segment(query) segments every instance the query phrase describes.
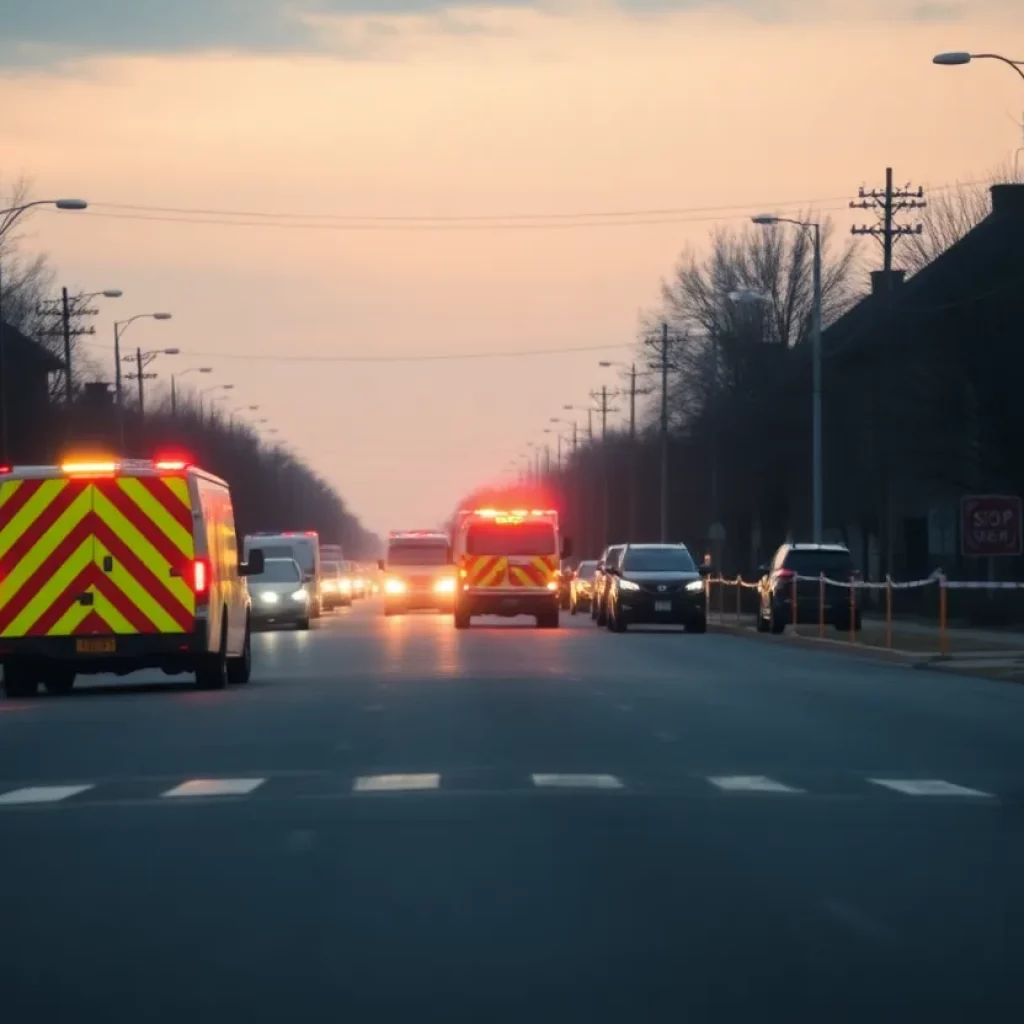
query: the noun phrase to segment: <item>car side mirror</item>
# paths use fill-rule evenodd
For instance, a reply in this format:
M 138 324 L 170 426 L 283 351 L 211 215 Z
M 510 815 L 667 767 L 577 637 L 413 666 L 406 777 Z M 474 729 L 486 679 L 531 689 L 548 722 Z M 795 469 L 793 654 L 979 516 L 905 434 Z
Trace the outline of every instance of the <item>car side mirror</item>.
M 769 575 L 769 567 L 763 564 L 758 567 L 757 572 L 760 578 Z
M 595 569 L 595 573 L 605 572 L 605 562 L 599 561 L 596 565 Z
M 241 563 L 238 570 L 239 576 L 246 577 L 262 575 L 265 570 L 265 563 L 264 554 L 261 549 L 254 549 L 249 552 L 247 561 Z
M 385 571 L 386 564 L 384 559 L 378 559 L 377 564 L 378 568 L 381 572 Z
M 704 563 L 698 566 L 698 571 L 701 576 L 704 577 L 711 575 L 713 567 L 710 564 Z
M 573 551 L 573 545 L 572 538 L 567 536 L 562 538 L 561 553 L 561 558 L 568 558 L 572 557 Z
M 621 576 L 621 570 L 617 567 L 609 567 L 605 570 L 609 575 L 616 576 Z

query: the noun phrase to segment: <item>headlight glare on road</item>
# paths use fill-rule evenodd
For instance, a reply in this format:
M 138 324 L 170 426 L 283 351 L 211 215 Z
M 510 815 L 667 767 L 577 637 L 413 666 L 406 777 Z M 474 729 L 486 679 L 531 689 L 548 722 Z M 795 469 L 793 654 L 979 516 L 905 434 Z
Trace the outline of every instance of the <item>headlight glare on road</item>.
M 305 589 L 299 589 L 291 594 L 292 600 L 299 601 L 307 601 L 309 596 Z
M 630 580 L 622 579 L 619 583 L 620 589 L 628 591 L 640 591 L 640 585 Z
M 385 584 L 385 593 L 395 595 L 404 593 L 406 589 L 406 585 L 404 581 L 397 579 L 388 579 Z
M 456 588 L 456 583 L 454 578 L 446 577 L 436 581 L 434 585 L 435 592 L 440 593 L 454 593 Z
M 695 580 L 688 583 L 685 590 L 692 592 L 703 592 L 705 585 L 703 580 Z

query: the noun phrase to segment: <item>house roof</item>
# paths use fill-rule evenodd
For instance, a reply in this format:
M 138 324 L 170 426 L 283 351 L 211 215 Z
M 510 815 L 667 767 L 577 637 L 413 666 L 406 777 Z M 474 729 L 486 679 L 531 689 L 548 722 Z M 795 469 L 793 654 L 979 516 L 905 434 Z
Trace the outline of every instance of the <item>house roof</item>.
M 998 185 L 992 187 L 993 211 L 956 243 L 907 281 L 898 272 L 893 282 L 893 303 L 891 311 L 886 307 L 884 275 L 873 275 L 873 291 L 827 328 L 823 335 L 823 349 L 832 355 L 864 348 L 878 340 L 880 332 L 873 331 L 890 315 L 901 324 L 920 323 L 975 302 L 981 302 L 1024 289 L 1024 185 Z
M 32 367 L 45 372 L 55 372 L 63 369 L 64 363 L 39 344 L 8 323 L 0 321 L 0 335 L 6 348 L 6 357 L 10 362 Z

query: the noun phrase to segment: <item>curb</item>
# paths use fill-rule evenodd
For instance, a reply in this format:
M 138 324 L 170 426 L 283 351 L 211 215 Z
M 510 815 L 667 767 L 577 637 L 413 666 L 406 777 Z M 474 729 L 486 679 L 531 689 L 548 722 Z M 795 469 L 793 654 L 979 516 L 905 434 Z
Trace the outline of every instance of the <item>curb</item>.
M 1015 666 L 1013 657 L 1005 667 L 1009 676 L 993 675 L 970 664 L 972 657 L 897 651 L 866 644 L 851 645 L 846 641 L 792 635 L 774 636 L 757 633 L 752 627 L 708 622 L 708 632 L 726 635 L 731 635 L 755 641 L 783 643 L 787 646 L 828 652 L 866 660 L 879 661 L 912 669 L 923 669 L 971 678 L 1024 683 L 1024 656 L 1018 659 Z M 1022 675 L 1020 679 L 1011 678 L 1016 671 Z

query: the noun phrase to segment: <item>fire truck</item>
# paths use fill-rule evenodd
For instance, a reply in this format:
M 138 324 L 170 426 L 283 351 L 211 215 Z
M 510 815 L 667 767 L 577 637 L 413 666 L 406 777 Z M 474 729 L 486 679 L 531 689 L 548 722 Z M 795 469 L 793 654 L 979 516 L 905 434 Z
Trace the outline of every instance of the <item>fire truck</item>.
M 559 628 L 559 586 L 560 558 L 571 556 L 571 541 L 561 537 L 557 511 L 549 509 L 503 509 L 462 510 L 457 516 L 452 530 L 453 560 L 458 568 L 458 584 L 454 612 L 454 624 L 457 629 L 469 628 L 472 616 L 486 615 L 511 616 L 530 615 L 535 617 L 539 628 Z

